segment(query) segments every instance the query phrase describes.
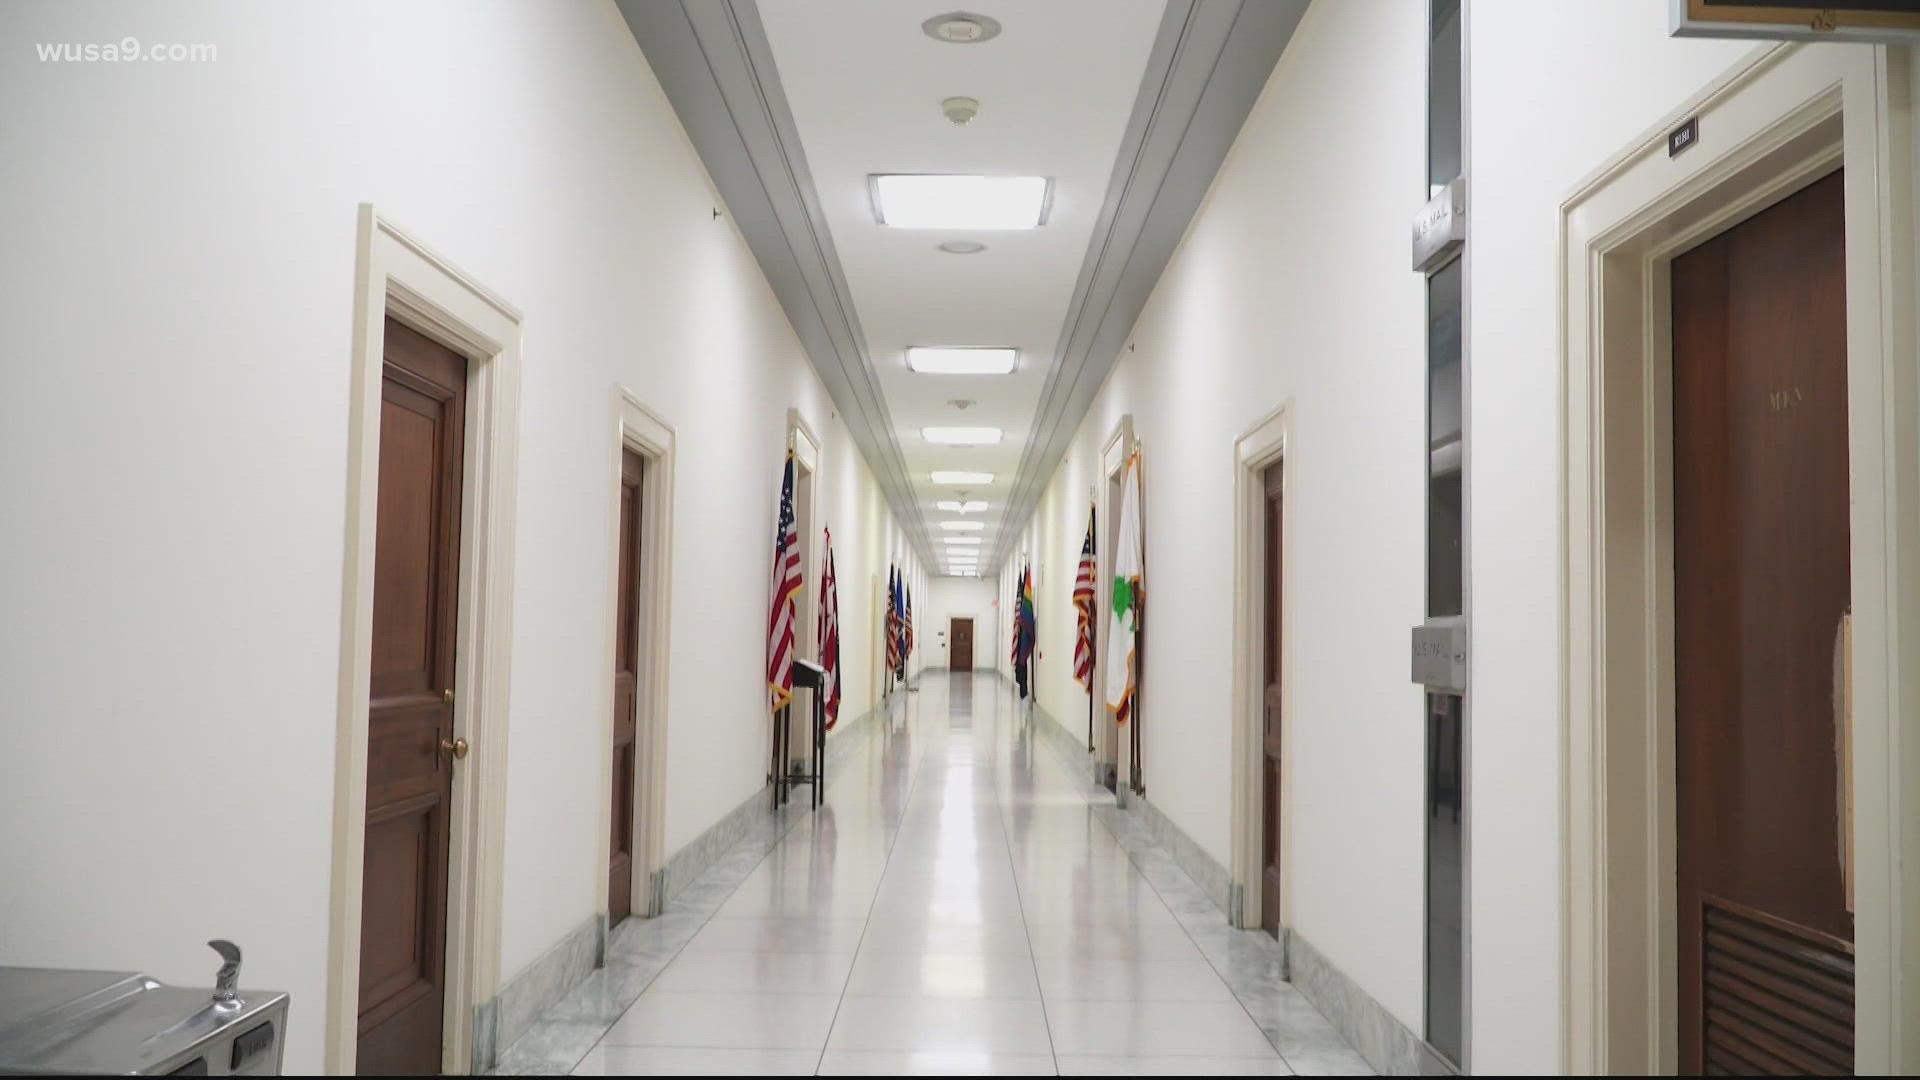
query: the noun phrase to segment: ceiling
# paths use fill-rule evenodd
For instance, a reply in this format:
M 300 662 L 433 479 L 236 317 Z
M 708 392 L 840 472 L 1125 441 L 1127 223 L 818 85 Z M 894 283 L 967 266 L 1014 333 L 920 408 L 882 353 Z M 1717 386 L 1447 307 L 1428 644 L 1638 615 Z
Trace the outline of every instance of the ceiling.
M 1002 24 L 998 37 L 961 46 L 923 34 L 921 22 L 954 11 L 937 0 L 615 0 L 875 477 L 927 565 L 944 569 L 941 498 L 985 499 L 980 566 L 990 573 L 1012 549 L 1309 0 L 983 0 L 972 11 Z M 883 227 L 876 220 L 867 178 L 880 173 L 1043 175 L 1053 182 L 1047 219 L 1039 229 L 962 234 Z M 1013 346 L 1021 355 L 1008 376 L 935 376 L 909 372 L 903 355 L 909 345 Z M 924 440 L 923 426 L 999 426 L 1006 434 L 998 446 L 942 447 Z M 992 472 L 991 485 L 959 489 L 931 484 L 933 469 Z M 959 127 L 942 116 L 941 101 L 952 95 L 979 99 L 978 117 Z M 987 244 L 982 253 L 956 256 L 936 250 L 947 239 Z
M 981 11 L 1002 23 L 1002 33 L 985 43 L 949 44 L 922 33 L 921 22 L 947 9 L 896 0 L 830 0 L 826 2 L 761 4 L 760 11 L 783 90 L 859 317 L 917 505 L 938 537 L 940 522 L 959 518 L 934 506 L 956 492 L 928 480 L 934 468 L 994 472 L 994 484 L 965 490 L 988 503 L 982 551 L 993 550 L 1059 337 L 1165 5 L 1163 0 L 1058 0 L 992 3 Z M 867 177 L 884 173 L 1039 175 L 1052 180 L 1052 203 L 1041 229 L 963 233 L 890 228 L 877 223 Z M 1020 364 L 1009 376 L 916 375 L 905 366 L 908 345 L 1015 346 Z M 994 425 L 1007 433 L 999 446 L 960 448 L 928 444 L 920 430 L 929 425 Z M 941 100 L 960 94 L 980 101 L 979 115 L 963 127 L 942 115 Z M 987 250 L 971 255 L 946 254 L 935 245 L 955 238 L 983 242 Z

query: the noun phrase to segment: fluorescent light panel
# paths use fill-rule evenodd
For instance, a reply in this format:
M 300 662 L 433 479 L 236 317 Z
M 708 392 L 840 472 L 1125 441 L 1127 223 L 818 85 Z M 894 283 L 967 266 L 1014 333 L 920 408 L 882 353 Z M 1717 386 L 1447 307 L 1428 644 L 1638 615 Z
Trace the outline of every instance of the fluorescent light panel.
M 924 427 L 922 431 L 923 436 L 928 442 L 946 445 L 972 446 L 997 444 L 1002 440 L 1003 434 L 1002 429 L 995 427 Z
M 941 528 L 952 531 L 959 531 L 970 532 L 979 531 L 984 528 L 984 523 L 979 521 L 961 520 L 940 521 Z
M 994 477 L 994 473 L 960 471 L 934 471 L 929 474 L 933 484 L 940 485 L 977 485 L 992 484 Z
M 916 229 L 985 230 L 1031 229 L 1040 226 L 1046 208 L 1049 179 L 1031 176 L 995 177 L 976 175 L 890 174 L 871 178 L 879 223 L 890 227 Z
M 984 511 L 988 505 L 986 501 L 980 500 L 972 500 L 964 502 L 954 500 L 943 500 L 936 503 L 938 509 L 961 514 Z
M 1011 373 L 1017 364 L 1017 350 L 1010 347 L 946 347 L 910 346 L 906 353 L 908 368 L 917 373 L 959 375 L 1002 375 Z
M 956 545 L 978 545 L 982 543 L 981 538 L 976 537 L 951 536 L 945 538 L 945 542 L 950 548 Z

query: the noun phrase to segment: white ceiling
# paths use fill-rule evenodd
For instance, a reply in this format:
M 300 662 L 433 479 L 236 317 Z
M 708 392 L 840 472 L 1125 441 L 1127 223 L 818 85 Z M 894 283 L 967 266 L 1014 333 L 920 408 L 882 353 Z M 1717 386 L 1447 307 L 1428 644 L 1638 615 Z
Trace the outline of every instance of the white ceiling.
M 895 0 L 781 0 L 758 7 L 778 73 L 859 319 L 928 534 L 941 537 L 936 500 L 958 496 L 927 479 L 934 468 L 995 472 L 994 483 L 967 496 L 988 501 L 981 551 L 990 554 L 1056 348 L 1162 16 L 1164 0 L 993 0 L 974 10 L 1001 22 L 1003 33 L 984 44 L 948 45 L 923 35 L 920 22 L 952 8 Z M 889 172 L 1043 175 L 1053 179 L 1052 209 L 1040 230 L 965 234 L 884 228 L 876 223 L 868 192 L 868 175 Z M 1022 352 L 1012 376 L 929 376 L 908 372 L 904 354 L 908 345 L 1012 345 Z M 1007 435 L 998 447 L 952 448 L 929 445 L 920 428 L 954 424 L 1000 426 Z M 956 94 L 980 99 L 979 116 L 963 128 L 946 121 L 940 101 Z M 958 257 L 935 249 L 949 238 L 985 242 L 986 252 Z M 947 403 L 957 397 L 978 402 L 962 412 Z

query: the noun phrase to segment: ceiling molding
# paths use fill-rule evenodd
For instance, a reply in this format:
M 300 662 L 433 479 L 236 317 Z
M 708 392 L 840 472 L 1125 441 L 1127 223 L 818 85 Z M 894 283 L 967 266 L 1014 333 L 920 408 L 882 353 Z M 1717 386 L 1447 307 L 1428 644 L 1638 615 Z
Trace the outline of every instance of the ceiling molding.
M 1034 509 L 1308 4 L 1308 0 L 1168 0 L 1039 400 L 1032 429 L 1004 507 L 990 566 L 1004 562 Z M 908 537 L 931 567 L 934 548 L 783 89 L 757 6 L 752 0 L 615 0 L 745 240 Z
M 933 548 L 841 265 L 816 192 L 759 13 L 752 0 L 617 0 L 617 5 L 669 99 L 714 184 L 782 306 L 806 354 L 871 469 L 902 528 L 928 567 L 934 565 Z
M 985 565 L 998 566 L 1009 557 L 1145 305 L 1307 7 L 1309 0 L 1168 0 L 1055 352 L 1054 364 L 1041 394 L 1032 430 L 1000 522 L 994 554 Z

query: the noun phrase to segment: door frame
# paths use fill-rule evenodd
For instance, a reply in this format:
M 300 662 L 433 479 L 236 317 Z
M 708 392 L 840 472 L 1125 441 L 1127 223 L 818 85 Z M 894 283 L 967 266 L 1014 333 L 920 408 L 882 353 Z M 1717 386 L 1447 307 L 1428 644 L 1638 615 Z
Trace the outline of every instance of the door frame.
M 468 357 L 468 393 L 455 674 L 454 733 L 473 747 L 464 767 L 454 772 L 451 814 L 442 1067 L 450 1072 L 467 1072 L 473 1060 L 473 1011 L 497 993 L 499 967 L 520 391 L 522 317 L 519 311 L 376 211 L 371 203 L 358 207 L 354 320 L 351 355 L 346 500 L 324 1052 L 327 1073 L 353 1073 L 356 1059 L 372 624 L 384 327 L 388 314 Z
M 671 424 L 624 385 L 613 386 L 610 418 L 613 437 L 609 442 L 608 582 L 619 581 L 622 452 L 633 449 L 644 461 L 638 537 L 641 553 L 636 575 L 636 609 L 639 613 L 637 677 L 642 687 L 636 694 L 635 745 L 639 759 L 635 773 L 632 885 L 635 915 L 650 917 L 660 914 L 664 904 L 665 807 L 672 599 L 672 539 L 675 430 Z M 618 610 L 610 591 L 604 619 L 605 663 L 602 682 L 601 776 L 612 776 L 612 743 L 615 720 L 612 685 L 617 667 Z M 609 929 L 609 885 L 605 866 L 596 869 L 596 909 L 602 920 L 602 940 Z M 597 832 L 600 859 L 611 845 L 612 813 L 610 800 L 602 800 Z
M 1235 763 L 1231 777 L 1231 888 L 1228 917 L 1233 926 L 1257 930 L 1262 924 L 1262 873 L 1264 737 L 1264 592 L 1260 591 L 1265 579 L 1265 469 L 1285 461 L 1290 439 L 1293 406 L 1290 399 L 1253 425 L 1236 441 L 1234 449 L 1234 609 L 1231 760 Z M 1289 591 L 1283 591 L 1281 609 L 1281 724 L 1282 728 L 1280 924 L 1283 938 L 1290 924 L 1293 882 L 1286 853 L 1290 850 L 1293 741 L 1291 718 L 1292 662 Z M 1291 561 L 1290 501 L 1282 497 L 1281 574 L 1285 581 Z
M 1105 693 L 1110 645 L 1108 638 L 1111 620 L 1113 539 L 1118 533 L 1118 510 L 1111 493 L 1117 474 L 1123 474 L 1128 454 L 1136 445 L 1132 413 L 1121 414 L 1102 444 L 1099 478 L 1094 486 L 1098 503 L 1097 520 L 1103 524 L 1103 534 L 1096 537 L 1096 643 L 1094 680 L 1097 722 L 1094 783 L 1103 784 L 1106 769 L 1113 768 L 1115 777 L 1114 793 L 1116 806 L 1127 807 L 1130 794 L 1126 761 L 1122 761 L 1123 751 L 1130 751 L 1130 740 L 1120 738 L 1119 726 L 1106 706 Z M 1017 582 L 1014 597 L 1016 618 L 1019 594 Z
M 1853 656 L 1856 925 L 1856 1068 L 1861 1072 L 1914 1072 L 1920 1065 L 1913 972 L 1920 971 L 1920 831 L 1899 828 L 1920 809 L 1920 549 L 1920 386 L 1915 355 L 1915 88 L 1908 51 L 1883 47 L 1829 48 L 1782 44 L 1760 47 L 1582 183 L 1562 205 L 1560 222 L 1563 422 L 1563 664 L 1562 1068 L 1570 1072 L 1673 1072 L 1677 1059 L 1673 640 L 1669 266 L 1672 256 L 1844 165 L 1846 174 L 1849 423 L 1855 652 Z M 1666 132 L 1698 116 L 1701 142 L 1676 159 L 1663 152 Z

